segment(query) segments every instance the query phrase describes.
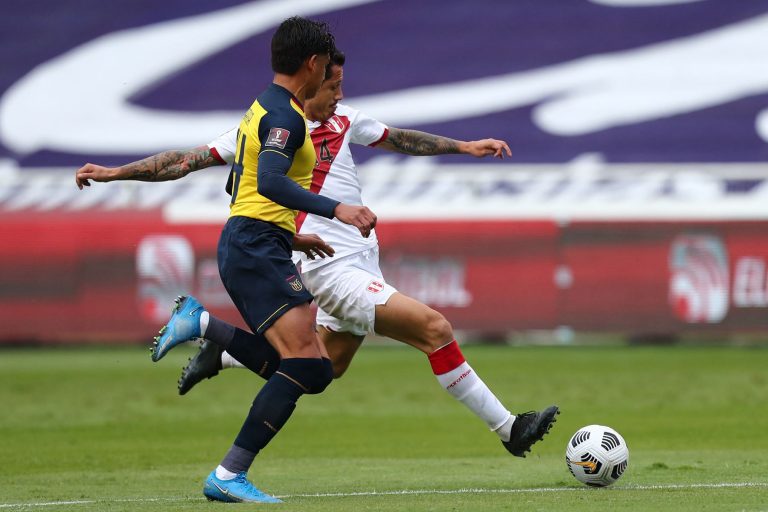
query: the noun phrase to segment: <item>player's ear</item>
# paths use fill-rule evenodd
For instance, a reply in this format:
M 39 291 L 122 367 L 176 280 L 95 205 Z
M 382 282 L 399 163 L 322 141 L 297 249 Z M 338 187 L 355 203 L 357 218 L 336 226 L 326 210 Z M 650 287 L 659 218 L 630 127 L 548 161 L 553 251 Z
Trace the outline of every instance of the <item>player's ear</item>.
M 314 73 L 316 69 L 319 64 L 319 56 L 318 54 L 314 54 L 309 57 L 305 62 L 305 64 L 307 68 L 310 73 Z

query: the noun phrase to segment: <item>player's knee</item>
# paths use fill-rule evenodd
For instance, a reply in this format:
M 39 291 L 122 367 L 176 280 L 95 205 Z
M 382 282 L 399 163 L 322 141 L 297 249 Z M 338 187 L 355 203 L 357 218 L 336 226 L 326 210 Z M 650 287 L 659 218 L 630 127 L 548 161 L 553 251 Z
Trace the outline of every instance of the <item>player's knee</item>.
M 305 368 L 301 381 L 307 389 L 306 394 L 318 394 L 323 392 L 332 381 L 334 377 L 334 373 L 333 366 L 330 360 L 326 358 L 320 359 L 307 359 L 308 363 Z
M 335 377 L 335 373 L 332 362 L 326 358 L 322 358 L 320 361 L 320 365 L 314 390 L 312 394 L 315 394 L 323 392 Z
M 432 310 L 427 320 L 424 331 L 424 341 L 432 351 L 448 343 L 453 340 L 453 333 L 451 323 L 439 312 Z

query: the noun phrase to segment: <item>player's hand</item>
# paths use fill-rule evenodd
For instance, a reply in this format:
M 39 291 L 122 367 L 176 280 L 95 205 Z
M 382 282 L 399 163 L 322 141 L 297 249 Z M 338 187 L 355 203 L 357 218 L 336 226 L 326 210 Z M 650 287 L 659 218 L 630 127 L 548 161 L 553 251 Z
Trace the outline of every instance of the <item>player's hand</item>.
M 83 190 L 83 186 L 90 186 L 90 180 L 98 182 L 105 182 L 112 181 L 114 176 L 114 169 L 101 166 L 89 163 L 88 163 L 76 171 L 76 183 L 79 189 Z
M 309 234 L 303 235 L 299 234 L 295 234 L 293 238 L 293 248 L 294 250 L 303 252 L 310 260 L 314 260 L 316 256 L 320 258 L 331 257 L 335 254 L 334 249 L 317 235 L 315 234 Z
M 371 230 L 375 227 L 377 219 L 375 214 L 369 208 L 362 206 L 350 205 L 339 203 L 334 210 L 334 215 L 337 219 L 346 224 L 352 225 L 358 228 L 362 236 L 366 238 L 370 235 Z
M 508 145 L 505 141 L 493 139 L 484 139 L 482 140 L 466 142 L 463 152 L 479 158 L 489 156 L 493 156 L 500 159 L 504 159 L 504 154 L 511 157 L 512 153 Z

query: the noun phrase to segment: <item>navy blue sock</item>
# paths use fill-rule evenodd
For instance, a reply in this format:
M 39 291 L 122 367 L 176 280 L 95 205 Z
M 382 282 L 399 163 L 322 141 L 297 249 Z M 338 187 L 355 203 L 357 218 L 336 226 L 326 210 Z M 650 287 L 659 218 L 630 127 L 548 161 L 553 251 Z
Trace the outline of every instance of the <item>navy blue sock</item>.
M 295 408 L 297 399 L 304 393 L 317 393 L 323 390 L 334 378 L 329 360 L 309 358 L 289 358 L 282 360 L 277 370 L 268 380 L 257 395 L 246 419 L 235 441 L 235 446 L 256 454 L 267 445 L 287 421 Z M 225 461 L 221 465 L 226 466 Z
M 280 356 L 276 349 L 272 346 L 262 334 L 253 334 L 236 328 L 234 335 L 226 351 L 238 361 L 252 371 L 265 379 L 269 379 L 275 372 L 280 364 L 281 360 Z
M 280 362 L 280 357 L 277 351 L 262 334 L 254 334 L 235 327 L 211 315 L 205 333 L 205 338 L 212 341 L 224 349 L 239 362 L 255 373 L 267 379 L 275 372 Z

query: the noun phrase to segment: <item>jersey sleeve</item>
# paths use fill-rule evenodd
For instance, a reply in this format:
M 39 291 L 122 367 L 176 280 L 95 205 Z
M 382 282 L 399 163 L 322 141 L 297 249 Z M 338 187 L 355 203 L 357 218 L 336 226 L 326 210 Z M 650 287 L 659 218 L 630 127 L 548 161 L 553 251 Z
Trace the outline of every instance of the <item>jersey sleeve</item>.
M 388 132 L 388 127 L 384 124 L 358 111 L 351 124 L 350 131 L 350 142 L 357 144 L 369 146 L 374 146 L 386 139 Z
M 234 157 L 236 150 L 237 128 L 234 128 L 222 134 L 213 141 L 207 144 L 213 155 L 223 164 L 230 164 L 234 161 Z
M 258 129 L 261 143 L 257 169 L 258 193 L 284 207 L 330 218 L 334 218 L 334 210 L 339 202 L 306 190 L 288 176 L 296 151 L 304 144 L 307 129 L 305 119 L 296 113 L 294 117 L 298 122 L 292 120 L 290 116 L 271 116 L 269 114 L 263 117 Z
M 260 121 L 258 128 L 258 136 L 260 143 L 260 155 L 267 151 L 276 152 L 291 160 L 298 149 L 304 144 L 307 129 L 306 120 L 294 110 L 283 109 L 276 111 L 268 112 Z

